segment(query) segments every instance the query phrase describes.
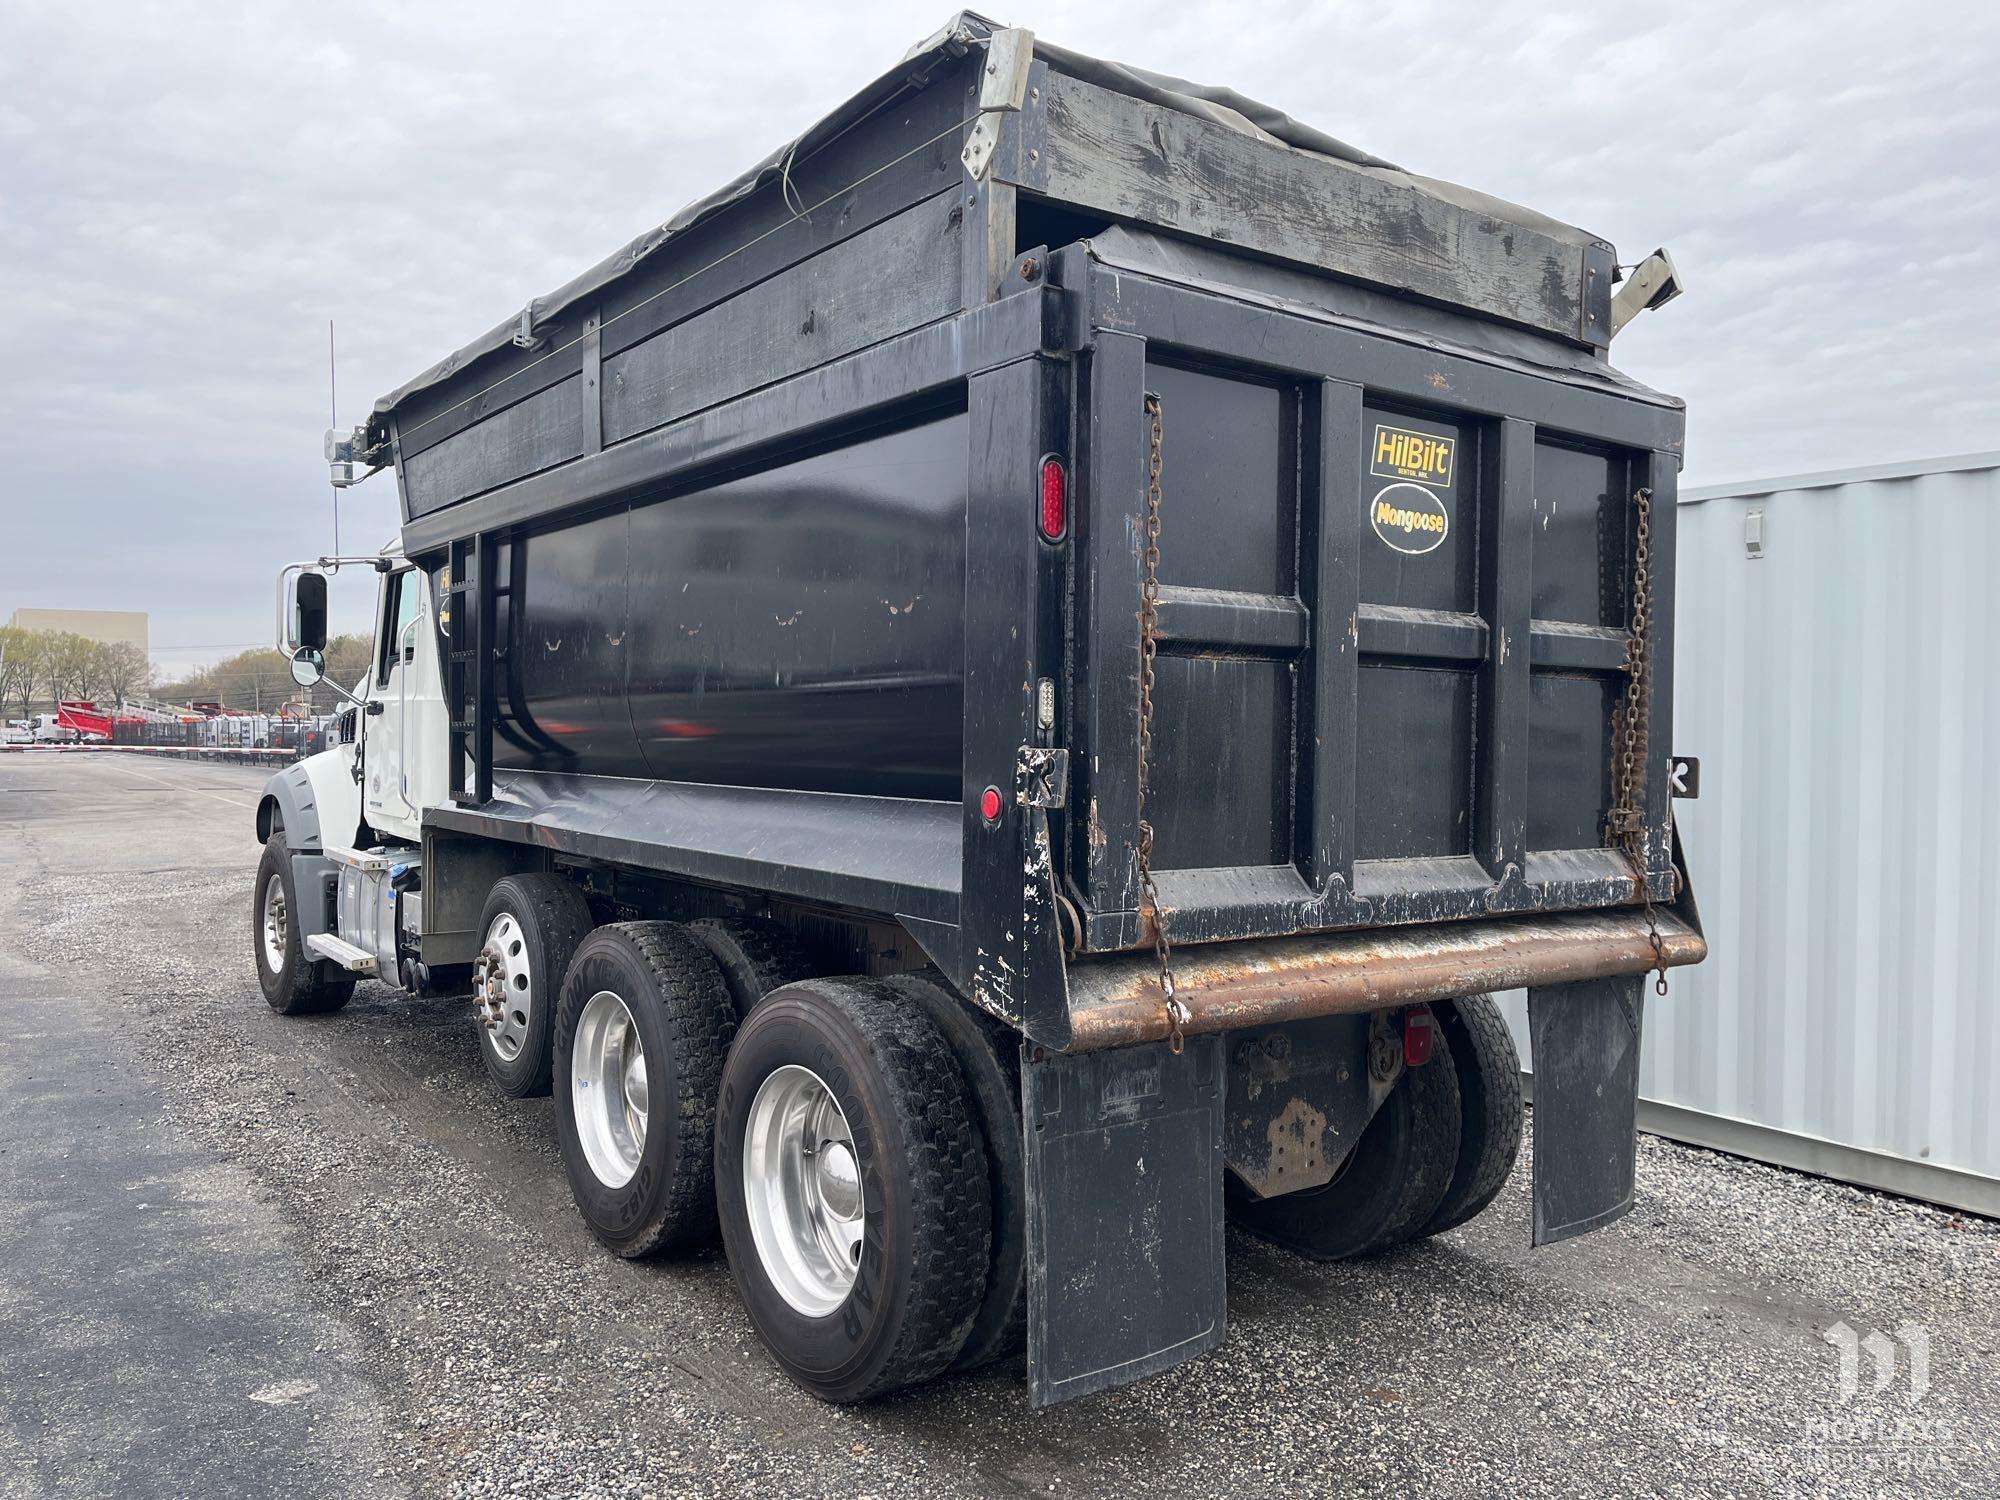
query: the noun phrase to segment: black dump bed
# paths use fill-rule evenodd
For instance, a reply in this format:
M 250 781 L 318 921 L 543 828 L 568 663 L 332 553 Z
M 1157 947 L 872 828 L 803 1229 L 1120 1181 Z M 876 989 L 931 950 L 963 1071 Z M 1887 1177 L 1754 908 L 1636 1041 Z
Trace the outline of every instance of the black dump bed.
M 429 816 L 438 833 L 480 833 L 897 920 L 982 1004 L 1061 1043 L 1068 971 L 1149 940 L 1139 876 L 1142 608 L 1152 397 L 1161 415 L 1157 648 L 1149 770 L 1160 909 L 1180 945 L 1626 907 L 1640 896 L 1630 859 L 1612 845 L 1614 714 L 1625 697 L 1641 496 L 1650 498 L 1652 712 L 1641 764 L 1644 862 L 1653 896 L 1673 895 L 1667 794 L 1673 519 L 1682 411 L 1609 367 L 1612 247 L 1526 210 L 1405 173 L 1238 97 L 1081 58 L 965 15 L 795 144 L 382 401 L 357 445 L 399 472 L 408 552 L 433 574 L 449 672 L 455 804 Z M 1062 511 L 1053 537 L 1038 528 L 1051 463 Z M 1476 989 L 1505 967 L 1456 974 Z

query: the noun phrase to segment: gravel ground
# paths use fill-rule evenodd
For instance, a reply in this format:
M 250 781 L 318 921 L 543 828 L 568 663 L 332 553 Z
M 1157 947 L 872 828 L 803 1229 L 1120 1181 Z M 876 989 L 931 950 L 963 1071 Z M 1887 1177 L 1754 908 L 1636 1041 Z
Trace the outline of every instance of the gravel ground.
M 290 1493 L 452 1495 L 1432 1494 L 2000 1494 L 2000 1226 L 1651 1139 L 1640 1149 L 1640 1207 L 1604 1233 L 1530 1253 L 1525 1168 L 1485 1216 L 1441 1239 L 1371 1263 L 1321 1268 L 1233 1235 L 1227 1346 L 1149 1383 L 1032 1415 L 1019 1371 L 993 1369 L 852 1410 L 820 1406 L 775 1372 L 738 1307 L 719 1252 L 631 1265 L 602 1254 L 574 1216 L 556 1157 L 548 1102 L 506 1103 L 486 1084 L 464 1008 L 366 985 L 337 1017 L 284 1020 L 258 995 L 247 938 L 256 773 L 222 765 L 0 756 L 0 1005 L 59 1004 L 106 1034 L 104 1060 L 72 1064 L 71 1091 L 108 1068 L 141 1093 L 144 1132 L 258 1230 L 259 1293 L 279 1298 L 355 1391 L 302 1439 L 335 1468 L 302 1470 Z M 106 1379 L 58 1403 L 35 1380 L 34 1349 L 60 1314 L 0 1205 L 0 1309 L 21 1354 L 1 1404 L 16 1465 L 4 1495 L 144 1493 L 62 1460 L 64 1428 L 113 1424 L 130 1384 Z M 1929 1391 L 1913 1403 L 1906 1369 L 1886 1392 L 1840 1399 L 1828 1329 L 1842 1322 L 1863 1333 L 1917 1325 L 1929 1334 Z M 152 1358 L 145 1306 L 119 1305 L 110 1367 Z M 244 1359 L 247 1399 L 270 1363 L 211 1341 L 208 1356 Z M 184 1401 L 168 1368 L 144 1371 L 155 1401 Z M 183 1491 L 165 1472 L 153 1493 Z

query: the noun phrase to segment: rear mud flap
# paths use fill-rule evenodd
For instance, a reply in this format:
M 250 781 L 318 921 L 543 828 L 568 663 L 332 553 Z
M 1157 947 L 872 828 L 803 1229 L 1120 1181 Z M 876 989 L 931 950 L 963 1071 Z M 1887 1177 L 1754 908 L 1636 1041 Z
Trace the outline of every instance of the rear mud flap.
M 1029 1391 L 1032 1407 L 1044 1407 L 1133 1381 L 1181 1363 L 1221 1343 L 1226 1332 L 1222 1130 L 1223 1054 L 1221 1037 L 1190 1039 L 1180 1058 L 1162 1043 L 1077 1056 L 1024 1053 L 1023 1094 L 1028 1197 Z
M 1623 1216 L 1633 1204 L 1636 1149 L 1636 1113 L 1645 975 L 1630 975 L 1530 989 L 1528 999 L 1534 1072 L 1533 1165 L 1533 1245 L 1547 1245 L 1597 1229 Z

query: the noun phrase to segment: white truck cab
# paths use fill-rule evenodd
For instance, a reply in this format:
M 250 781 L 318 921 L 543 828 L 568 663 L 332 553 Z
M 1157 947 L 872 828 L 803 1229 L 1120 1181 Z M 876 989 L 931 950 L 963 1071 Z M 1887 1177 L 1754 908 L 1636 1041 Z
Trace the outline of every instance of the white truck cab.
M 350 704 L 340 742 L 285 769 L 268 782 L 256 818 L 267 847 L 257 886 L 259 977 L 274 1006 L 287 1011 L 326 1010 L 345 1002 L 358 978 L 376 977 L 417 990 L 429 987 L 428 968 L 415 957 L 422 916 L 422 811 L 442 797 L 447 732 L 432 579 L 390 547 L 374 557 L 325 558 L 285 568 L 280 580 L 279 638 L 301 687 L 324 680 L 328 580 L 343 569 L 368 567 L 377 577 L 374 646 L 365 678 L 351 687 L 334 685 Z

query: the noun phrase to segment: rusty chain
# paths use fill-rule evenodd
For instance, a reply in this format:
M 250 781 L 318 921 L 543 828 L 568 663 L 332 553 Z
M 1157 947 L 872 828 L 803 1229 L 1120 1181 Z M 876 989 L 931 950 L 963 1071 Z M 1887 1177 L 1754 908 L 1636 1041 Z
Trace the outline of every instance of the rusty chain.
M 1613 716 L 1613 802 L 1607 828 L 1610 842 L 1622 850 L 1632 868 L 1643 905 L 1656 976 L 1655 991 L 1663 997 L 1667 992 L 1665 955 L 1649 881 L 1644 806 L 1649 744 L 1651 680 L 1650 625 L 1650 527 L 1652 490 L 1642 486 L 1633 493 L 1636 516 L 1629 626 L 1626 643 L 1626 685 Z
M 1152 869 L 1153 829 L 1145 814 L 1149 791 L 1159 595 L 1163 406 L 1157 394 L 1147 393 L 1144 404 L 1149 423 L 1149 448 L 1144 530 L 1138 742 L 1138 797 L 1139 805 L 1137 865 L 1144 914 L 1151 926 L 1171 1052 L 1178 1057 L 1185 1048 L 1184 1028 L 1190 1012 L 1177 996 L 1171 961 L 1171 944 Z

